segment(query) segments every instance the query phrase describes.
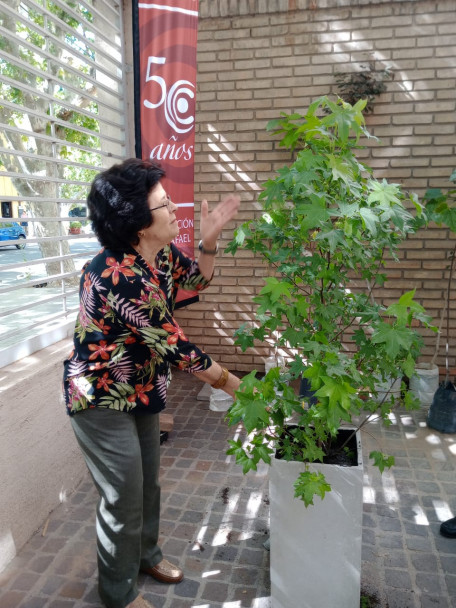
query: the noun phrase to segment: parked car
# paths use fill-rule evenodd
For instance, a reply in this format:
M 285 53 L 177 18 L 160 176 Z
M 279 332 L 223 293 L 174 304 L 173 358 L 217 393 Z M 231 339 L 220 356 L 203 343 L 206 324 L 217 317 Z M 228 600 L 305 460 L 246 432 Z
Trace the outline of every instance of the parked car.
M 16 240 L 21 241 L 15 244 L 17 249 L 23 249 L 26 245 L 25 241 L 26 237 L 25 229 L 17 222 L 7 222 L 5 223 L 0 223 L 0 242 L 0 246 L 4 246 L 1 243 L 3 241 Z

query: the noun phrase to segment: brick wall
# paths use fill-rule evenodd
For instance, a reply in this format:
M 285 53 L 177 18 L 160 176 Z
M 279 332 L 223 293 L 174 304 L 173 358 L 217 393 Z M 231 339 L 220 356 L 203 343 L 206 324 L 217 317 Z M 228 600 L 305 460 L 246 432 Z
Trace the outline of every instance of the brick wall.
M 365 0 L 277 0 L 211 1 L 201 0 L 198 42 L 198 74 L 196 150 L 195 155 L 195 196 L 197 202 L 206 197 L 213 205 L 225 194 L 236 191 L 241 195 L 242 205 L 239 222 L 252 217 L 259 207 L 256 202 L 262 184 L 290 158 L 265 131 L 266 122 L 282 112 L 303 111 L 314 98 L 324 94 L 337 94 L 334 78 L 336 71 L 348 71 L 373 60 L 378 70 L 390 65 L 395 76 L 387 91 L 376 100 L 373 113 L 367 116 L 368 129 L 381 140 L 359 154 L 373 169 L 376 178 L 384 177 L 422 195 L 428 187 L 449 187 L 448 178 L 455 167 L 456 79 L 456 0 L 399 1 Z M 251 299 L 268 270 L 245 251 L 235 257 L 219 253 L 216 275 L 212 285 L 197 303 L 177 314 L 188 335 L 218 360 L 239 371 L 261 369 L 269 350 L 261 345 L 243 354 L 233 347 L 233 331 L 243 322 L 251 319 Z M 443 301 L 448 258 L 455 239 L 438 227 L 412 239 L 402 248 L 400 263 L 389 267 L 390 280 L 381 294 L 386 304 L 403 291 L 416 287 L 419 299 L 433 316 L 439 316 Z M 456 291 L 452 294 L 450 364 L 455 367 L 456 345 Z M 428 335 L 424 353 L 427 360 L 433 353 L 434 335 Z M 234 224 L 222 234 L 222 250 L 231 237 Z M 438 363 L 443 367 L 445 339 L 442 339 Z

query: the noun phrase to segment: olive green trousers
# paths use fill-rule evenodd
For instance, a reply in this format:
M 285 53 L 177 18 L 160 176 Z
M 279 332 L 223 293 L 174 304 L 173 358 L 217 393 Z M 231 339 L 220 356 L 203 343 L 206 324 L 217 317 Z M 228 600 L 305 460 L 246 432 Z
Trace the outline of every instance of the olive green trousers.
M 138 596 L 137 579 L 140 569 L 155 567 L 163 558 L 158 544 L 160 511 L 160 487 L 158 478 L 160 462 L 160 434 L 158 414 L 144 414 L 136 416 L 123 412 L 101 408 L 95 408 L 80 412 L 71 417 L 72 426 L 89 470 L 99 494 L 96 518 L 98 572 L 98 585 L 100 597 L 108 608 L 124 608 Z

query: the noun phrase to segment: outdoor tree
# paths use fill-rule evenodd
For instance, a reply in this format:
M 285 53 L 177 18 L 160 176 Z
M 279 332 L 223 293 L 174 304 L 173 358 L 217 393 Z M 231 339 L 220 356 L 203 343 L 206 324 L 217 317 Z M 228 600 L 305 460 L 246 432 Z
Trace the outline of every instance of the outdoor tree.
M 91 24 L 94 18 L 87 8 L 77 2 L 68 1 L 63 9 L 62 2 L 3 0 L 0 10 L 0 25 L 2 29 L 0 40 L 0 99 L 0 120 L 3 126 L 0 136 L 0 163 L 10 176 L 19 196 L 23 197 L 32 216 L 41 220 L 33 223 L 37 237 L 57 237 L 63 235 L 61 223 L 51 219 L 66 216 L 70 205 L 63 203 L 64 198 L 70 203 L 84 201 L 88 185 L 102 164 L 100 149 L 100 125 L 98 104 L 92 99 L 96 93 L 96 71 L 93 28 Z M 60 255 L 59 241 L 54 239 L 39 242 L 43 259 Z M 48 277 L 62 272 L 60 262 L 48 261 L 46 267 Z M 71 272 L 74 268 L 73 259 L 64 260 L 64 272 Z M 69 253 L 68 241 L 62 240 L 62 254 Z

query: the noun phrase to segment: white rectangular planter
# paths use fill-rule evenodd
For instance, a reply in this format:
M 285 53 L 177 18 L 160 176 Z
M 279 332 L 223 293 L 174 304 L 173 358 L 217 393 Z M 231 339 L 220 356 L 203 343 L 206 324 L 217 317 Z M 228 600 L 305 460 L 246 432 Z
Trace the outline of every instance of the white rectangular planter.
M 332 488 L 322 501 L 319 497 L 314 499 L 314 505 L 306 508 L 301 500 L 294 497 L 294 483 L 301 471 L 305 470 L 305 464 L 298 462 L 289 462 L 273 459 L 270 474 L 270 548 L 272 608 L 356 608 L 360 603 L 361 543 L 362 533 L 363 469 L 359 431 L 356 436 L 358 449 L 358 465 L 351 467 L 314 463 L 309 465 L 311 471 L 321 471 Z

